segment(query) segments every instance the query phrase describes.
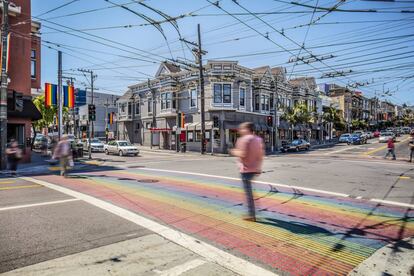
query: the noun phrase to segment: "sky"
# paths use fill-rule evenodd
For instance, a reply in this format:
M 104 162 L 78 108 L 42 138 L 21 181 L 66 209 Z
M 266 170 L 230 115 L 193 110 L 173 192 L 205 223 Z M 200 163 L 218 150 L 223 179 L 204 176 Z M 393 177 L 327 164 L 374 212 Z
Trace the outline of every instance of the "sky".
M 89 79 L 79 72 L 79 68 L 92 70 L 97 75 L 95 86 L 101 92 L 122 95 L 130 85 L 144 81 L 154 76 L 161 62 L 167 59 L 194 60 L 190 46 L 179 41 L 180 36 L 190 41 L 197 41 L 197 24 L 201 25 L 202 46 L 207 52 L 203 61 L 215 59 L 236 60 L 240 65 L 252 68 L 268 65 L 286 67 L 287 77 L 314 76 L 318 83 L 336 83 L 343 86 L 357 86 L 356 90 L 369 97 L 377 96 L 400 104 L 414 105 L 414 1 L 408 0 L 383 1 L 339 0 L 295 0 L 302 6 L 283 0 L 219 0 L 219 7 L 213 4 L 216 0 L 65 0 L 32 0 L 32 17 L 42 23 L 42 82 L 57 83 L 57 50 L 62 50 L 64 76 L 76 78 L 75 87 L 82 88 L 89 86 Z M 177 20 L 178 30 L 171 23 L 147 24 L 165 19 L 151 8 L 172 17 L 183 16 Z M 330 8 L 336 5 L 340 9 L 353 12 L 327 11 L 313 7 Z M 288 62 L 299 58 L 310 62 Z M 367 10 L 376 10 L 376 12 L 362 12 Z M 141 1 L 145 6 L 136 3 Z

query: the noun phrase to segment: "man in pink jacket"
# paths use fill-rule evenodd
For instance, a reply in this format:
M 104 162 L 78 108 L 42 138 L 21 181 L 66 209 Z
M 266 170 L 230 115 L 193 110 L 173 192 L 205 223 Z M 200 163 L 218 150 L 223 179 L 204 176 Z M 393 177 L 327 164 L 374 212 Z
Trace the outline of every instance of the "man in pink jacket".
M 245 218 L 245 220 L 256 221 L 254 200 L 251 183 L 253 178 L 257 175 L 261 173 L 261 168 L 264 155 L 264 148 L 262 139 L 254 134 L 254 127 L 253 123 L 246 122 L 239 125 L 239 133 L 241 137 L 237 141 L 236 146 L 232 151 L 231 149 L 231 154 L 239 158 L 239 162 L 240 172 L 246 196 L 247 203 L 248 207 L 248 212 L 249 216 Z

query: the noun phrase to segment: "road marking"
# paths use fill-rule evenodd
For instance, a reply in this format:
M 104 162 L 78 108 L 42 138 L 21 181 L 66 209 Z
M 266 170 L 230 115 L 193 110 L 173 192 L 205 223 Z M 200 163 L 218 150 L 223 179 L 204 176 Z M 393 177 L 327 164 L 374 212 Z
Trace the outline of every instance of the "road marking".
M 373 150 L 368 151 L 362 154 L 363 155 L 369 155 L 385 149 L 387 148 L 387 145 L 383 145 L 385 146 L 382 146 Z M 410 137 L 408 137 L 404 139 L 398 142 L 398 143 L 402 143 L 410 139 Z
M 60 166 L 50 166 L 47 168 L 51 171 L 56 171 L 60 170 Z
M 155 270 L 153 271 L 162 276 L 178 276 L 190 270 L 202 265 L 206 263 L 206 261 L 199 259 L 195 259 L 178 266 L 177 266 L 165 271 L 161 271 Z
M 15 183 L 15 181 L 2 181 L 1 180 L 0 185 L 11 184 Z
M 325 153 L 324 154 L 324 155 L 328 155 L 342 152 L 353 149 L 359 148 L 361 146 L 350 146 L 352 147 L 348 147 L 338 150 Z
M 351 195 L 343 193 L 340 193 L 322 190 L 304 187 L 284 184 L 279 183 L 275 183 L 263 181 L 251 181 L 254 183 L 269 185 L 277 187 L 282 187 L 301 190 L 304 191 L 320 193 L 334 196 L 343 197 L 356 197 Z M 139 170 L 154 171 L 174 173 L 181 174 L 199 176 L 214 178 L 233 180 L 240 180 L 239 178 L 222 176 L 199 173 L 188 172 L 171 170 L 160 169 L 144 168 L 139 168 Z M 382 203 L 392 205 L 405 207 L 414 208 L 414 204 L 409 204 L 392 201 L 385 200 L 379 199 L 366 199 L 370 201 Z
M 16 209 L 27 208 L 32 207 L 49 205 L 65 203 L 69 202 L 78 201 L 81 199 L 73 198 L 71 199 L 62 200 L 56 201 L 52 201 L 39 203 L 22 205 L 6 207 L 0 208 L 0 211 L 3 211 Z
M 42 185 L 46 187 L 60 192 L 82 200 L 90 204 L 98 207 L 109 212 L 119 216 L 151 231 L 205 258 L 210 261 L 241 275 L 259 275 L 263 276 L 276 274 L 263 268 L 231 254 L 202 241 L 198 240 L 193 237 L 151 220 L 132 212 L 107 202 L 82 193 L 47 182 L 29 177 L 22 177 L 21 179 Z
M 409 179 L 412 177 L 404 176 L 400 176 L 399 179 Z
M 4 187 L 0 187 L 0 190 L 9 190 L 18 189 L 33 188 L 40 187 L 43 185 L 26 185 L 22 186 L 16 186 Z

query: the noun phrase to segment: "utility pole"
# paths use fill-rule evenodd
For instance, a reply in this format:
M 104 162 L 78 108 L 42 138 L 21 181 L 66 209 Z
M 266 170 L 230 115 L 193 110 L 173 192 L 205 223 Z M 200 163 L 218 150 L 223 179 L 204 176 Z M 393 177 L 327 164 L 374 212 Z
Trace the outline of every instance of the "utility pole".
M 9 0 L 2 0 L 3 8 L 2 15 L 1 38 L 2 47 L 1 60 L 1 66 L 2 64 L 1 73 L 0 101 L 0 130 L 1 134 L 0 141 L 0 169 L 2 170 L 6 169 L 7 165 L 6 153 L 7 141 L 7 98 L 8 78 L 7 73 L 8 51 L 8 41 L 9 29 L 8 14 Z
M 201 39 L 201 28 L 199 23 L 197 27 L 198 35 L 198 43 L 191 42 L 184 39 L 180 39 L 184 42 L 196 47 L 192 50 L 196 55 L 198 65 L 199 73 L 200 96 L 201 104 L 200 110 L 201 114 L 201 154 L 205 154 L 206 152 L 205 135 L 205 98 L 204 75 L 204 71 L 202 61 L 202 56 L 206 54 L 207 52 L 202 50 Z M 212 141 L 212 137 L 210 137 L 211 143 Z
M 200 24 L 198 24 L 198 50 L 197 55 L 198 53 L 199 73 L 199 77 L 200 89 L 201 95 L 200 93 L 201 101 L 201 154 L 205 154 L 206 150 L 205 135 L 205 95 L 204 78 L 203 71 L 202 56 L 203 54 L 201 46 L 201 35 Z
M 105 117 L 105 131 L 106 143 L 108 143 L 108 134 L 109 130 L 108 113 L 108 108 L 110 104 L 109 103 L 109 98 L 107 98 L 107 100 L 106 104 L 103 105 L 106 107 L 105 112 L 106 116 Z
M 89 159 L 92 159 L 91 142 L 91 138 L 95 137 L 94 136 L 94 122 L 88 119 L 88 151 Z M 89 73 L 90 75 L 90 82 L 91 88 L 90 86 L 91 92 L 91 105 L 95 104 L 94 103 L 94 81 L 97 76 L 98 75 L 94 75 L 92 70 L 80 69 L 77 70 L 79 71 L 85 74 L 85 73 Z
M 63 116 L 63 106 L 62 79 L 62 52 L 60 51 L 58 51 L 58 121 L 59 119 L 58 126 L 58 139 L 60 140 L 63 133 L 62 134 Z

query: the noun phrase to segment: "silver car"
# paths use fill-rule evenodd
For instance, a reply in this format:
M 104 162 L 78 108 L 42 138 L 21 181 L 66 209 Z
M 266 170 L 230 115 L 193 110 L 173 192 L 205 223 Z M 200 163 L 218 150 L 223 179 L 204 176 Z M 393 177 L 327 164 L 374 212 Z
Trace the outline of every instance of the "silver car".
M 137 147 L 131 144 L 127 141 L 120 141 L 116 140 L 118 141 L 110 141 L 106 146 L 105 144 L 104 150 L 107 155 L 112 154 L 116 154 L 120 156 L 128 155 L 132 155 L 136 156 L 140 153 Z
M 90 144 L 92 153 L 93 152 L 104 152 L 104 145 L 100 140 L 96 138 L 92 138 Z M 88 139 L 84 142 L 83 147 L 83 149 L 86 151 L 90 150 L 89 149 L 89 139 Z

